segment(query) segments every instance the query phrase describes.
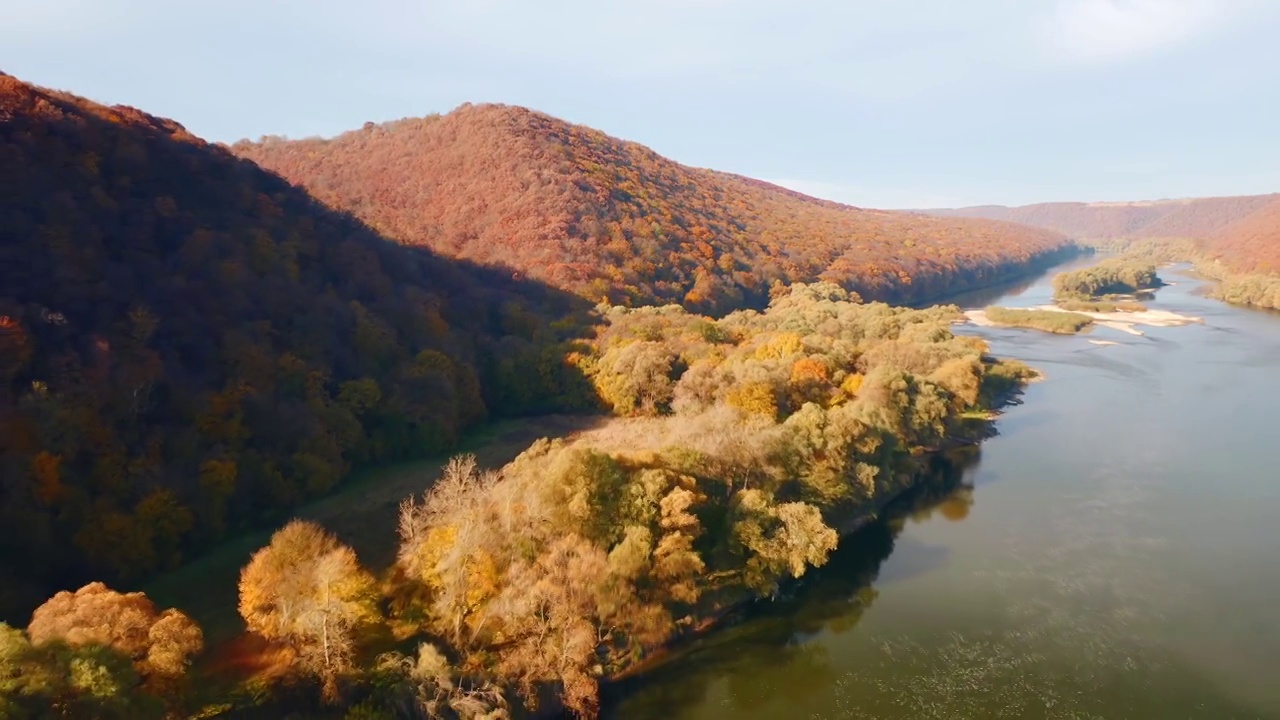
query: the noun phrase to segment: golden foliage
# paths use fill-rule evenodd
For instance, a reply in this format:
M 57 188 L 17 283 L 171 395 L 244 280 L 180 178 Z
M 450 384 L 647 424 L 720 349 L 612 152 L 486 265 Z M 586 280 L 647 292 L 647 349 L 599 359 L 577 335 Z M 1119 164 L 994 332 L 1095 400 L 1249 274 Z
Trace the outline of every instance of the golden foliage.
M 858 373 L 852 373 L 847 375 L 840 385 L 840 391 L 846 399 L 856 397 L 864 381 L 864 376 Z
M 756 359 L 762 360 L 777 359 L 787 359 L 800 352 L 803 346 L 800 336 L 795 333 L 783 332 L 768 338 L 757 350 L 755 354 Z
M 185 673 L 191 658 L 203 649 L 203 635 L 199 627 L 183 613 L 171 608 L 160 613 L 143 593 L 118 593 L 99 583 L 91 583 L 74 592 L 61 591 L 35 610 L 27 630 L 32 643 L 37 646 L 55 642 L 63 642 L 73 647 L 92 646 L 109 647 L 132 659 L 139 673 L 148 678 L 175 678 Z
M 354 552 L 317 524 L 295 519 L 273 535 L 269 544 L 255 553 L 242 571 L 239 586 L 239 611 L 249 630 L 271 641 L 287 645 L 296 651 L 300 669 L 324 679 L 327 698 L 335 697 L 337 676 L 349 669 L 355 651 L 356 631 L 381 618 L 376 605 L 377 595 L 373 577 L 360 566 Z
M 759 415 L 773 420 L 778 416 L 779 410 L 775 390 L 771 384 L 764 382 L 756 382 L 743 385 L 730 390 L 726 397 L 726 402 L 731 406 L 744 412 Z

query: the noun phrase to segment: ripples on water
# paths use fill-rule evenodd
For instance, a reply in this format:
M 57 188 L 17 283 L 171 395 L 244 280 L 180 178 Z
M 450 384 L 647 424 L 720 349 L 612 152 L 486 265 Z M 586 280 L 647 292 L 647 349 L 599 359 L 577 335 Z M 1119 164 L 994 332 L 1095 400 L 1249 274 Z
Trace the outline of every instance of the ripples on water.
M 1009 598 L 1001 628 L 974 634 L 949 633 L 942 641 L 923 642 L 909 637 L 872 639 L 879 646 L 880 662 L 874 669 L 850 671 L 836 682 L 836 717 L 880 717 L 890 710 L 894 716 L 931 718 L 1026 717 L 1089 718 L 1123 710 L 1126 695 L 1151 689 L 1148 678 L 1170 670 L 1168 662 L 1147 639 L 1149 627 L 1166 621 L 1169 607 L 1177 607 L 1188 589 L 1153 556 L 1166 544 L 1162 537 L 1147 533 L 1143 507 L 1153 469 L 1158 470 L 1158 457 L 1132 457 L 1133 466 L 1105 468 L 1088 483 L 1092 491 L 1065 497 L 1052 516 L 1048 533 L 1058 540 L 1052 546 L 1022 550 L 1018 541 L 1031 532 L 1015 522 L 1008 531 L 1009 554 L 996 557 L 973 573 L 973 581 L 987 585 L 993 595 Z

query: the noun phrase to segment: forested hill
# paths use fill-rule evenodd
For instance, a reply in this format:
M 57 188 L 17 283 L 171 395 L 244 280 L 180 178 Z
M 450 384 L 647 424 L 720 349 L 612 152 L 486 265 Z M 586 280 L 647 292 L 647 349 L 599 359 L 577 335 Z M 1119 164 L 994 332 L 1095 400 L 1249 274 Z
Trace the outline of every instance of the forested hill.
M 1280 200 L 1280 194 L 1207 198 L 1140 202 L 1092 203 L 1068 202 L 1043 203 L 1017 207 L 991 206 L 930 210 L 924 211 L 934 216 L 982 218 L 1009 221 L 1053 230 L 1077 239 L 1093 240 L 1155 238 L 1191 238 L 1200 239 L 1213 237 L 1265 207 Z
M 354 467 L 443 450 L 486 415 L 562 408 L 586 400 L 560 346 L 577 326 L 563 319 L 590 304 L 575 296 L 514 276 L 512 269 L 484 268 L 385 240 L 353 217 L 331 211 L 285 180 L 189 134 L 179 125 L 127 107 L 107 107 L 0 75 L 0 619 L 24 621 L 14 610 L 91 578 L 128 582 L 173 565 L 199 548 L 241 527 L 277 519 L 292 505 L 327 491 Z
M 676 302 L 696 310 L 719 313 L 745 305 L 764 306 L 771 284 L 822 279 L 839 283 L 869 299 L 921 300 L 991 282 L 1068 250 L 1068 241 L 1057 233 L 986 220 L 933 218 L 917 214 L 866 210 L 811 198 L 767 183 L 730 174 L 680 165 L 642 146 L 522 108 L 496 105 L 465 105 L 446 115 L 372 124 L 332 139 L 242 141 L 231 149 L 301 185 L 334 207 L 349 210 L 388 236 L 457 257 L 507 264 L 591 299 L 633 303 Z
M 1267 204 L 1210 236 L 1203 243 L 1204 250 L 1213 257 L 1220 260 L 1237 272 L 1280 274 L 1280 194 Z

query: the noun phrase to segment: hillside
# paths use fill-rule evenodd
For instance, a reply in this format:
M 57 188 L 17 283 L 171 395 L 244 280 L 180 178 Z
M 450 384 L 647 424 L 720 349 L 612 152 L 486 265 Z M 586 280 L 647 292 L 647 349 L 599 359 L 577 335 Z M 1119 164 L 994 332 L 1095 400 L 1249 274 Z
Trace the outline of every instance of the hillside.
M 578 298 L 513 276 L 510 269 L 484 268 L 385 240 L 357 220 L 324 207 L 305 192 L 164 120 L 127 107 L 108 107 L 0 75 L 0 558 L 0 619 L 22 620 L 17 609 L 89 578 L 131 582 L 166 568 L 239 528 L 273 521 L 302 500 L 325 493 L 355 467 L 450 449 L 462 432 L 491 414 L 553 409 L 588 401 L 562 357 L 575 323 L 560 321 L 588 305 Z
M 722 313 L 745 304 L 763 307 L 772 284 L 823 279 L 839 283 L 870 299 L 919 300 L 990 283 L 1064 250 L 1067 240 L 1054 233 L 985 220 L 932 218 L 917 214 L 866 210 L 812 198 L 766 183 L 730 174 L 680 165 L 642 146 L 522 108 L 494 105 L 465 105 L 448 114 L 373 125 L 330 139 L 241 141 L 231 150 L 303 186 L 332 206 L 350 211 L 389 237 L 453 256 L 484 262 L 500 262 L 590 298 L 632 303 L 676 302 L 701 311 Z
M 1280 274 L 1280 196 L 1276 196 L 1274 200 L 1210 236 L 1202 244 L 1204 249 L 1210 256 L 1220 260 L 1236 272 Z
M 1124 238 L 1208 238 L 1279 199 L 1278 195 L 1267 195 L 1138 202 L 1096 203 L 1061 202 L 1037 204 L 1017 207 L 993 206 L 927 210 L 928 214 L 941 217 L 985 218 L 1013 222 L 1054 230 L 1075 239 L 1102 240 Z

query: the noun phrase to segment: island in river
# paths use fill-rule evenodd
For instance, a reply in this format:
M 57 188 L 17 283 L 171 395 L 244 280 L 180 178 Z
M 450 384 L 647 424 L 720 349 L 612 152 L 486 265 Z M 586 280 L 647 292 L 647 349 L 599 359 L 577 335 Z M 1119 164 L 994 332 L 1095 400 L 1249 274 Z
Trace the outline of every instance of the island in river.
M 1090 319 L 1090 323 L 1077 328 L 1073 332 L 1093 326 L 1105 327 L 1138 336 L 1145 334 L 1135 326 L 1166 327 L 1175 327 L 1203 321 L 1201 318 L 1161 309 L 1127 310 L 1119 310 L 1106 312 L 1070 310 L 1051 304 L 1045 304 L 1023 309 L 1012 310 L 1033 317 L 1041 313 L 1057 313 L 1066 316 L 1078 316 Z M 994 308 L 965 310 L 964 314 L 968 321 L 975 325 L 983 327 L 1000 327 L 1016 324 L 999 321 L 991 317 L 993 310 L 1010 310 L 996 307 Z M 1071 334 L 1065 332 L 1058 334 Z
M 1274 399 L 1280 396 L 1280 315 L 1229 306 L 1202 296 L 1203 284 L 1174 270 L 1175 284 L 1159 290 L 1150 308 L 1203 321 L 1176 327 L 1146 325 L 1141 336 L 1102 326 L 1087 337 L 1055 336 L 1026 330 L 970 326 L 998 355 L 1016 357 L 1045 372 L 1046 380 L 1028 387 L 1024 403 L 998 422 L 999 434 L 871 526 L 844 541 L 831 561 L 778 602 L 758 604 L 731 627 L 686 645 L 663 666 L 613 688 L 604 715 L 616 718 L 971 718 L 980 717 L 1280 718 L 1280 621 L 1273 609 L 1280 590 L 1280 535 L 1271 530 L 1280 502 L 1272 457 Z M 1055 271 L 1015 288 L 954 299 L 963 307 L 1048 305 Z

